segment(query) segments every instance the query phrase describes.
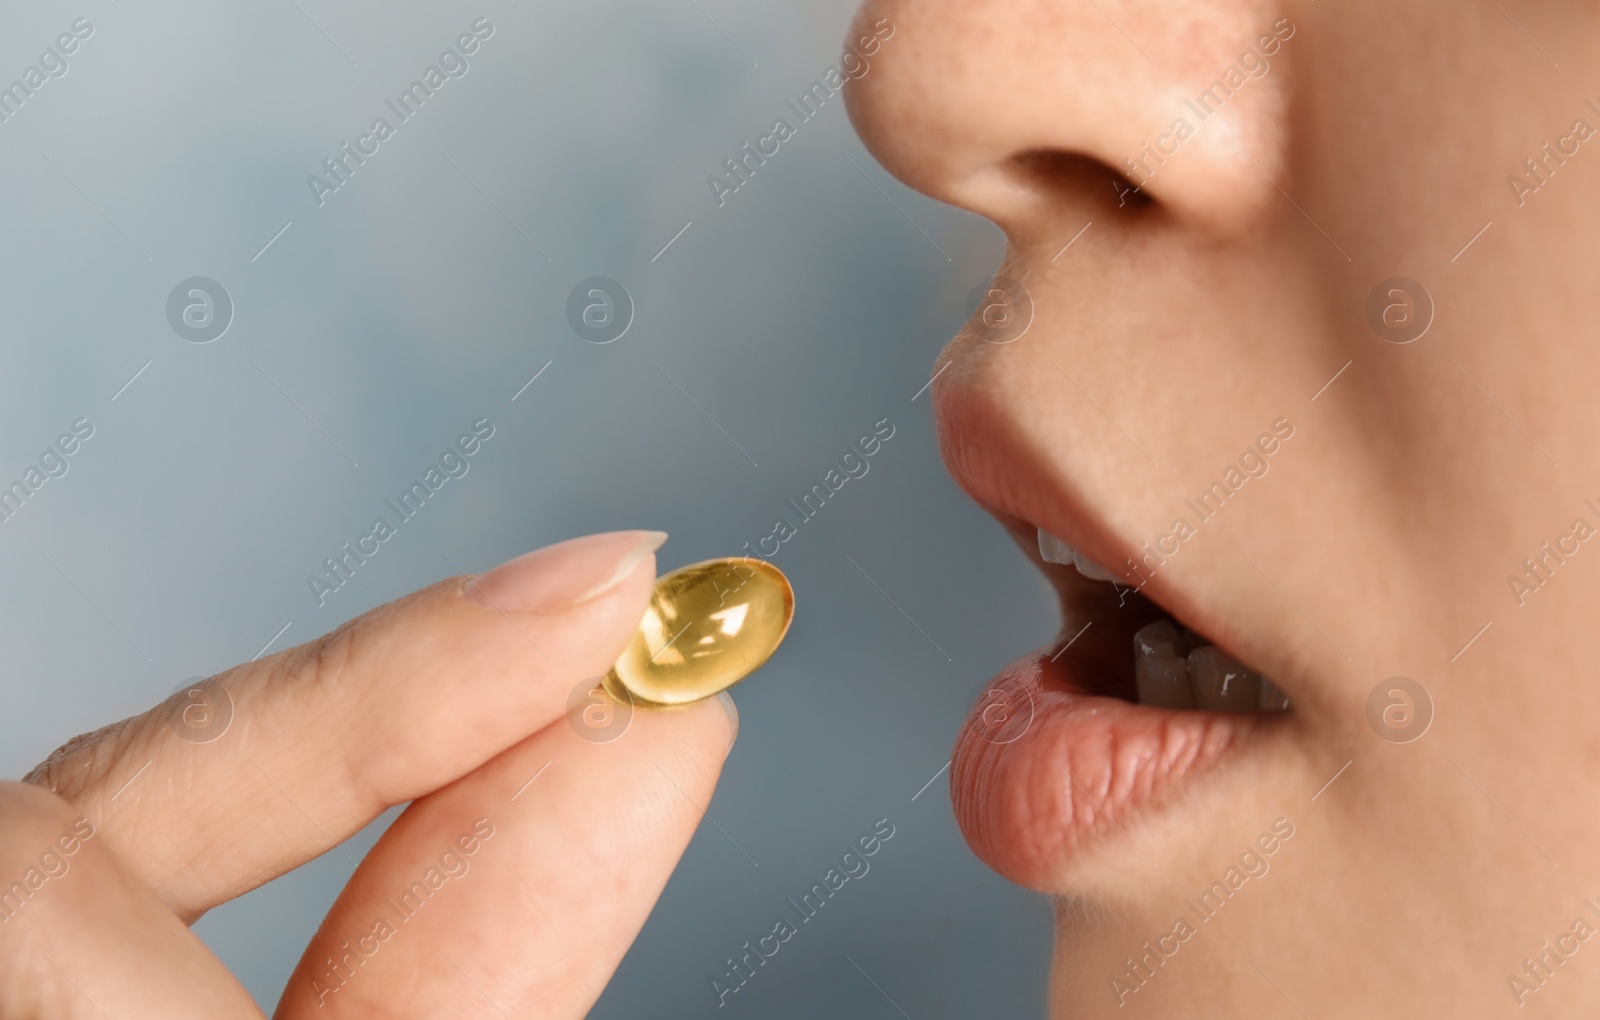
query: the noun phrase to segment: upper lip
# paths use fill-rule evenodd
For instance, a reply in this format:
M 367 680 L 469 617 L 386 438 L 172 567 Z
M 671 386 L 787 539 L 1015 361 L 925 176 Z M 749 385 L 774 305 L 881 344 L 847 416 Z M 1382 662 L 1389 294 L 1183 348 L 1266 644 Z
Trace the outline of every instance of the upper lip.
M 986 691 L 1024 690 L 1043 714 L 1016 742 L 988 740 L 972 715 L 958 740 L 951 785 L 959 821 L 970 844 L 990 865 L 1020 883 L 1051 892 L 1072 892 L 1084 876 L 1075 861 L 1090 844 L 1122 832 L 1180 778 L 1206 771 L 1239 752 L 1251 736 L 1267 732 L 1259 718 L 1228 713 L 1165 709 L 1138 705 L 1132 695 L 1132 632 L 1155 616 L 1151 602 L 1225 649 L 1238 646 L 1226 613 L 1202 601 L 1158 570 L 1137 581 L 1126 561 L 1139 561 L 1134 508 L 1117 501 L 1121 494 L 1091 492 L 1030 427 L 961 369 L 960 361 L 988 353 L 955 351 L 958 363 L 933 385 L 942 457 L 956 482 L 1005 525 L 1056 586 L 1063 608 L 1063 631 L 1055 646 L 1016 662 Z M 1036 528 L 1051 532 L 1105 568 L 1131 578 L 1140 590 L 1133 598 L 1065 569 L 1042 564 L 1032 540 Z M 1094 636 L 1074 645 L 1068 655 L 1052 654 L 1089 621 L 1101 623 Z
M 1140 562 L 1138 541 L 1106 524 L 1109 513 L 1105 502 L 1051 462 L 1038 447 L 1021 422 L 979 390 L 956 380 L 937 379 L 932 390 L 942 455 L 950 475 L 965 492 L 1011 531 L 1025 549 L 1031 547 L 1031 531 L 1042 529 L 1056 535 L 1100 565 L 1127 578 L 1131 587 L 1195 631 L 1230 650 L 1236 645 L 1233 627 L 1228 617 L 1174 583 L 1165 571 L 1135 575 L 1128 570 L 1128 561 Z M 1047 570 L 1068 611 L 1089 609 L 1085 602 L 1103 591 L 1103 586 L 1069 579 L 1063 585 L 1061 572 Z

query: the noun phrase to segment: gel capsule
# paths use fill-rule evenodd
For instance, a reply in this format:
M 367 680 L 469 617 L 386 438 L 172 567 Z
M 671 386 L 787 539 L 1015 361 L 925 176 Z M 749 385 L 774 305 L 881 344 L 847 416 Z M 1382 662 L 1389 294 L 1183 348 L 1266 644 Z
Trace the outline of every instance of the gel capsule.
M 784 638 L 794 614 L 793 589 L 781 571 L 764 561 L 743 557 L 708 561 L 680 568 L 658 579 L 638 629 L 602 683 L 613 698 L 658 706 L 684 705 L 718 694 L 751 674 L 767 660 Z

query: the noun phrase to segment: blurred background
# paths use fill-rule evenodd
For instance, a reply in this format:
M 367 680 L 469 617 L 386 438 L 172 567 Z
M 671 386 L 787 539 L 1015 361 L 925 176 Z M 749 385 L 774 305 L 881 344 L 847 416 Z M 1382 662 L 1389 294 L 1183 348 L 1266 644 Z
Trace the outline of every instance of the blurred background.
M 94 434 L 0 526 L 6 709 L 0 716 L 4 774 L 16 778 L 69 736 L 148 707 L 189 679 L 308 639 L 409 590 L 582 532 L 639 526 L 670 531 L 661 568 L 744 551 L 788 517 L 799 530 L 773 558 L 798 590 L 795 629 L 770 666 L 736 690 L 743 729 L 701 830 L 593 1016 L 954 1017 L 1042 1015 L 1050 939 L 1049 905 L 987 872 L 960 841 L 942 772 L 959 722 L 982 681 L 1054 631 L 1053 597 L 997 527 L 956 490 L 940 466 L 925 391 L 933 358 L 1003 254 L 998 230 L 912 193 L 883 173 L 855 138 L 838 95 L 803 121 L 789 105 L 838 62 L 852 4 L 668 0 L 442 3 L 279 0 L 250 5 L 86 0 L 81 8 L 11 4 L 0 17 L 0 84 L 48 70 L 0 101 L 0 343 L 0 483 L 20 482 L 62 433 L 87 418 Z M 196 929 L 270 1012 L 307 939 L 353 867 L 333 853 L 204 917 Z M 708 981 L 880 818 L 896 827 L 870 868 L 721 1011 Z M 462 434 L 487 417 L 494 437 L 348 581 L 319 599 L 309 584 Z M 858 478 L 804 523 L 792 505 L 884 418 L 895 432 Z M 388 105 L 476 23 L 480 48 L 403 121 Z M 794 134 L 720 205 L 707 179 L 782 118 Z M 394 132 L 340 181 L 323 167 L 382 117 Z M 41 54 L 78 25 L 79 42 L 60 68 Z M 358 859 L 394 811 L 343 845 Z M 605 343 L 608 316 L 627 331 Z

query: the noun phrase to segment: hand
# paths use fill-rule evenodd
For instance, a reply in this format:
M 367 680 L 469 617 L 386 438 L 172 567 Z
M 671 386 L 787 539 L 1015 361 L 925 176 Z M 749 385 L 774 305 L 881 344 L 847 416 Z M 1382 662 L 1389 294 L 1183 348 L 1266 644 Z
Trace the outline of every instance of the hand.
M 203 684 L 219 721 L 231 702 L 231 720 L 219 737 L 200 744 L 182 714 L 200 708 L 185 691 L 147 713 L 72 740 L 20 783 L 0 783 L 0 1019 L 260 1017 L 242 986 L 187 928 L 207 910 L 331 850 L 392 805 L 412 801 L 359 865 L 308 947 L 282 995 L 277 1017 L 581 1017 L 592 1005 L 637 933 L 701 819 L 737 727 L 729 699 L 670 711 L 637 711 L 623 736 L 606 744 L 585 740 L 564 716 L 570 691 L 607 670 L 641 618 L 652 582 L 659 532 L 619 532 L 577 539 L 533 552 L 477 579 L 451 578 L 375 610 L 306 645 L 225 671 Z

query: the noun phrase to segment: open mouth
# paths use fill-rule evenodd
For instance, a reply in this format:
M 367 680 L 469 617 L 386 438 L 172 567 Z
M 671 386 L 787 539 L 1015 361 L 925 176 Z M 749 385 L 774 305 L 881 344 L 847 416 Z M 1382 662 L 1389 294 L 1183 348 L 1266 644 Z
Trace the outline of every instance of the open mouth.
M 1116 526 L 1128 521 L 1120 493 L 1086 493 L 1047 450 L 1031 427 L 952 371 L 935 389 L 942 452 L 955 480 L 999 521 L 1051 583 L 1062 608 L 1062 627 L 1054 641 L 1006 666 L 983 690 L 964 722 L 953 756 L 951 779 L 956 818 L 971 848 L 994 869 L 1017 883 L 1048 893 L 1071 894 L 1108 877 L 1107 867 L 1149 868 L 1155 861 L 1136 835 L 1152 823 L 1165 832 L 1199 788 L 1198 779 L 1255 758 L 1268 734 L 1280 733 L 1295 713 L 1284 688 L 1233 654 L 1244 638 L 1244 627 L 1217 592 L 1176 577 L 1168 568 L 1142 576 L 1131 559 L 1119 573 L 1101 567 L 1137 545 Z
M 986 686 L 963 726 L 953 759 L 952 788 L 957 818 L 970 845 L 990 866 L 1018 883 L 1049 893 L 1073 892 L 1084 879 L 1077 862 L 1096 847 L 1120 852 L 1139 866 L 1150 856 L 1128 832 L 1136 819 L 1168 809 L 1193 779 L 1238 752 L 1247 737 L 1292 712 L 1283 690 L 1049 532 L 1012 518 L 1005 523 L 1018 542 L 1031 550 L 1061 599 L 1064 625 L 1055 642 L 1012 663 Z
M 1131 651 L 1132 673 L 1136 703 L 1171 709 L 1196 709 L 1218 711 L 1286 711 L 1289 707 L 1288 697 L 1269 679 L 1254 672 L 1209 641 L 1166 616 L 1134 631 Z M 1037 535 L 1038 552 L 1043 563 L 1073 567 L 1082 578 L 1112 586 L 1121 604 L 1129 597 L 1142 598 L 1136 589 L 1125 588 L 1116 577 L 1051 533 L 1039 528 Z

